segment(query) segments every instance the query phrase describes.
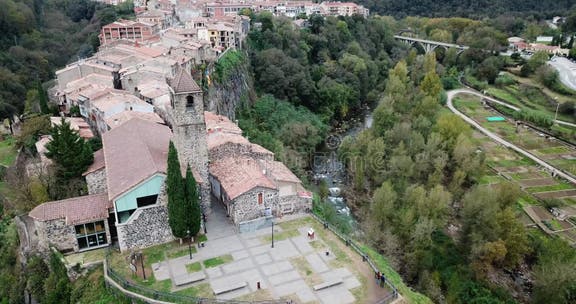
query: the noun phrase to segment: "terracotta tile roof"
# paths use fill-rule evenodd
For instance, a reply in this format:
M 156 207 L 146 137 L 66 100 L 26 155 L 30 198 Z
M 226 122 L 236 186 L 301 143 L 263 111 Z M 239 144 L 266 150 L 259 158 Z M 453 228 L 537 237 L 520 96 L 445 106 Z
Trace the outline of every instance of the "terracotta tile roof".
M 38 221 L 45 221 L 59 219 L 65 219 L 67 225 L 71 225 L 94 221 L 108 218 L 108 210 L 111 206 L 106 193 L 99 194 L 77 197 L 63 200 L 44 203 L 34 208 L 28 215 Z
M 210 133 L 210 130 L 215 131 L 219 131 L 227 133 L 242 134 L 242 130 L 233 122 L 228 119 L 227 117 L 210 112 L 206 111 L 205 110 L 204 114 L 207 132 Z
M 265 154 L 274 155 L 274 153 L 261 146 L 257 144 L 251 143 L 250 146 L 252 152 L 256 153 Z
M 248 146 L 252 144 L 245 138 L 240 135 L 217 132 L 208 134 L 207 139 L 208 150 L 210 150 L 225 144 L 230 143 L 235 144 L 246 145 Z
M 202 91 L 198 85 L 194 80 L 190 74 L 182 68 L 178 66 L 175 76 L 169 81 L 169 85 L 171 86 L 175 93 L 196 92 Z
M 281 162 L 277 161 L 273 161 L 259 160 L 264 167 L 269 173 L 273 180 L 277 181 L 281 181 L 297 183 L 301 183 L 301 180 L 288 168 Z
M 148 121 L 156 123 L 163 124 L 164 122 L 157 113 L 151 112 L 127 111 L 123 111 L 107 118 L 105 120 L 108 126 L 112 129 L 116 128 L 133 118 L 137 118 Z
M 217 178 L 230 200 L 232 200 L 244 193 L 256 187 L 260 187 L 273 189 L 277 189 L 277 187 L 271 179 L 265 175 L 260 165 L 256 160 L 246 157 L 227 157 L 229 158 L 220 159 L 210 164 L 209 170 L 211 175 Z
M 109 90 L 105 94 L 101 94 L 100 96 L 91 99 L 91 103 L 92 107 L 96 108 L 106 114 L 119 106 L 124 105 L 127 111 L 130 106 L 134 106 L 136 108 L 145 109 L 148 111 L 152 111 L 152 106 L 135 96 L 124 91 L 118 90 Z
M 107 182 L 109 194 L 109 198 L 111 201 L 121 194 L 148 178 L 158 173 L 166 174 L 168 147 L 172 134 L 170 130 L 167 126 L 136 118 L 134 118 L 119 126 L 103 134 L 103 145 L 107 174 Z
M 84 176 L 96 171 L 100 169 L 105 167 L 105 163 L 103 149 L 97 150 L 99 151 L 94 152 L 93 157 L 94 157 L 93 164 L 89 166 L 87 170 L 82 174 Z
M 88 124 L 83 118 L 79 117 L 64 117 L 65 121 L 70 124 L 70 127 L 74 130 L 75 130 L 79 133 L 80 137 L 87 139 L 94 137 L 94 135 L 90 128 Z M 54 126 L 58 125 L 58 127 L 61 123 L 62 118 L 60 117 L 52 117 L 50 119 L 51 121 L 51 125 Z
M 208 149 L 210 150 L 219 146 L 230 143 L 244 145 L 248 146 L 251 151 L 257 153 L 273 155 L 273 153 L 259 145 L 251 143 L 247 139 L 242 136 L 242 131 L 234 122 L 230 121 L 227 117 L 206 111 L 204 116 L 208 135 L 207 138 Z

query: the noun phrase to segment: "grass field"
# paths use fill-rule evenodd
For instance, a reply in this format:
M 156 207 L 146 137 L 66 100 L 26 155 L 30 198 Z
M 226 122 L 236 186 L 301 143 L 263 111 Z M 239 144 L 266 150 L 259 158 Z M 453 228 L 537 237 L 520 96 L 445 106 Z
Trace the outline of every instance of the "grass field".
M 16 158 L 17 154 L 17 150 L 15 146 L 15 139 L 11 137 L 7 137 L 2 141 L 0 141 L 0 164 L 6 166 L 11 166 L 14 162 Z

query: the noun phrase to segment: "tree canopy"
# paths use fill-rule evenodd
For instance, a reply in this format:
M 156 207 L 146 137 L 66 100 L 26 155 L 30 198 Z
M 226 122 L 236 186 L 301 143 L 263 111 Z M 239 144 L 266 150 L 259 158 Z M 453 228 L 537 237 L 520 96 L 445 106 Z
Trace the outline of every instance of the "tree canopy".
M 187 203 L 185 186 L 181 171 L 180 163 L 176 149 L 172 141 L 171 143 L 170 141 L 167 162 L 167 167 L 166 190 L 168 198 L 168 209 L 169 223 L 174 237 L 183 238 L 187 236 L 187 230 L 189 230 L 189 214 L 187 214 Z
M 93 152 L 90 145 L 84 139 L 79 136 L 78 132 L 72 129 L 67 121 L 63 117 L 58 125 L 54 125 L 50 131 L 51 141 L 46 146 L 47 151 L 46 156 L 54 161 L 56 166 L 58 176 L 66 181 L 75 178 L 80 177 L 93 162 Z

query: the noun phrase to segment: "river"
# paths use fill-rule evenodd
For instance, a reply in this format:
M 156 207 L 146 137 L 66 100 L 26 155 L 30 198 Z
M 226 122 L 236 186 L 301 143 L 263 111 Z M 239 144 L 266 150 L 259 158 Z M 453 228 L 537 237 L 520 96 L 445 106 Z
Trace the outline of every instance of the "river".
M 326 181 L 330 190 L 328 201 L 335 210 L 339 217 L 343 218 L 351 227 L 355 227 L 357 222 L 352 215 L 344 197 L 342 197 L 340 189 L 350 184 L 348 175 L 345 166 L 337 157 L 337 150 L 344 137 L 350 136 L 355 137 L 362 131 L 371 127 L 373 123 L 372 109 L 366 108 L 357 118 L 353 118 L 347 122 L 348 127 L 345 131 L 329 135 L 322 150 L 317 151 L 314 157 L 313 164 L 313 180 L 318 183 L 322 180 Z

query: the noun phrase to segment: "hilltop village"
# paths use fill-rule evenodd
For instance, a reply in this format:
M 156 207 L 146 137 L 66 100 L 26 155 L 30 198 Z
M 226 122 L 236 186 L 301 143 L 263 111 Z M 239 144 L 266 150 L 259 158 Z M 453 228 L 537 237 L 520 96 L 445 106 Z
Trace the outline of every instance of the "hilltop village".
M 56 84 L 49 92 L 51 99 L 56 102 L 65 121 L 85 140 L 96 136 L 102 138 L 103 148 L 94 153 L 94 162 L 83 175 L 88 185 L 88 195 L 44 203 L 33 209 L 29 214 L 39 240 L 36 249 L 46 250 L 52 245 L 64 254 L 105 247 L 117 242 L 122 251 L 147 247 L 174 240 L 169 226 L 165 185 L 169 141 L 175 142 L 183 171 L 190 164 L 199 188 L 203 215 L 210 214 L 212 204 L 222 204 L 234 224 L 239 227 L 246 223 L 258 228 L 258 222 L 270 217 L 309 211 L 312 207 L 311 193 L 304 189 L 300 180 L 283 163 L 276 161 L 272 152 L 246 139 L 236 122 L 210 108 L 204 100 L 204 89 L 210 84 L 211 68 L 225 52 L 242 49 L 242 42 L 250 29 L 249 17 L 237 14 L 244 8 L 295 17 L 301 14 L 343 15 L 368 14 L 367 9 L 352 3 L 326 2 L 318 4 L 304 1 L 230 2 L 179 2 L 159 1 L 153 4 L 135 3 L 136 20 L 119 20 L 103 27 L 99 36 L 101 47 L 94 56 L 81 59 L 56 72 Z M 39 162 L 28 165 L 27 172 L 33 176 L 52 163 L 44 154 L 51 136 L 44 136 L 35 144 L 40 155 Z M 73 108 L 78 109 L 81 117 L 67 117 Z M 61 117 L 52 117 L 52 125 L 61 124 Z M 296 19 L 295 26 L 306 26 Z M 196 82 L 202 80 L 203 88 Z

